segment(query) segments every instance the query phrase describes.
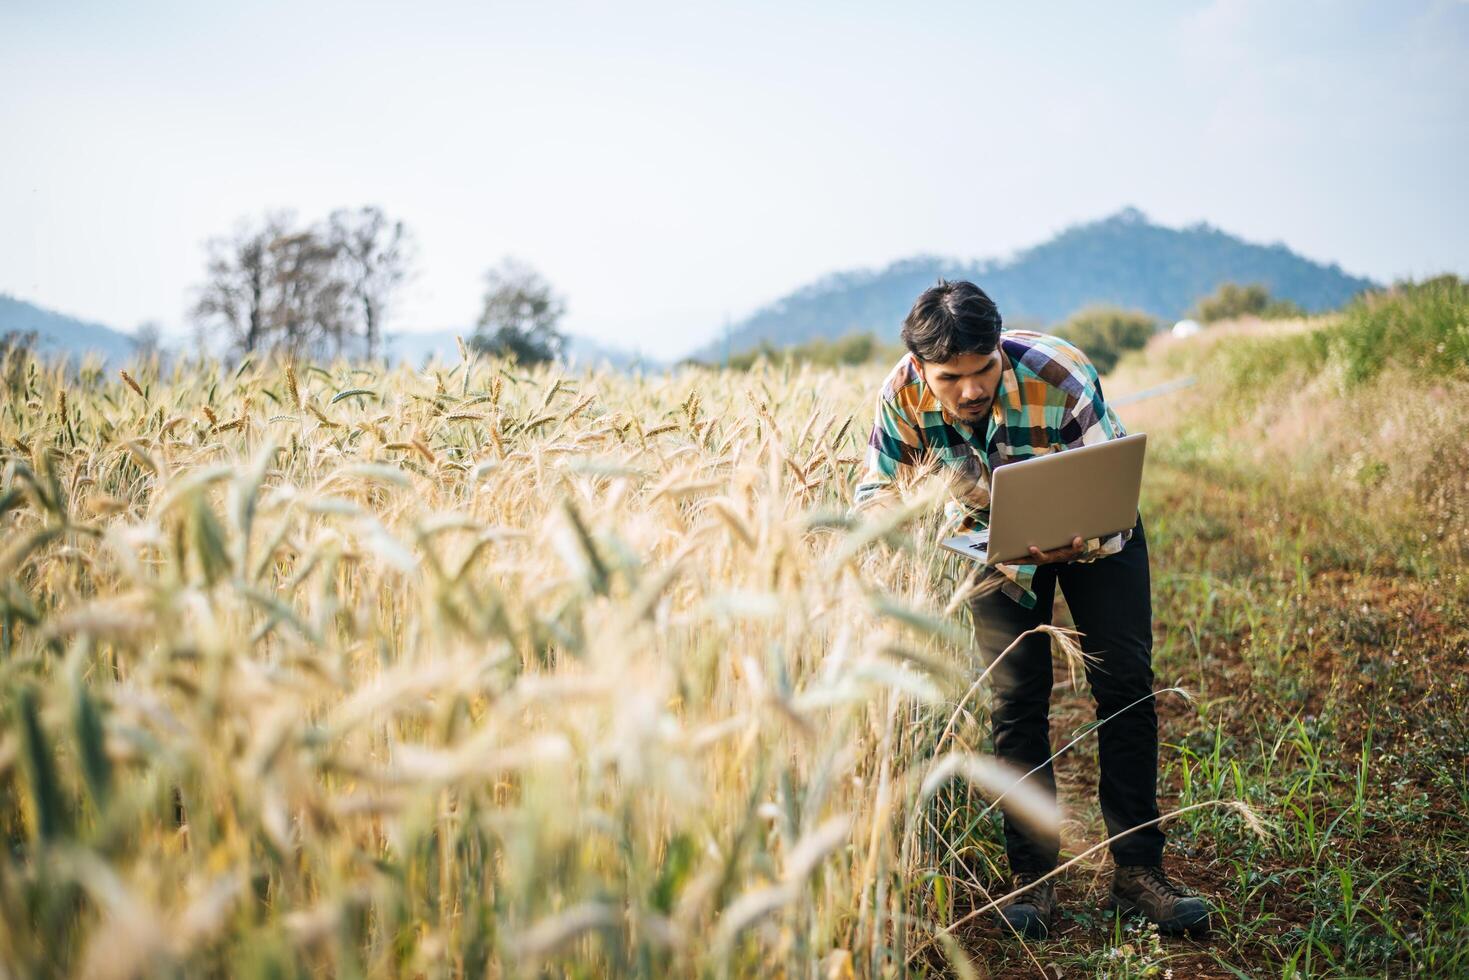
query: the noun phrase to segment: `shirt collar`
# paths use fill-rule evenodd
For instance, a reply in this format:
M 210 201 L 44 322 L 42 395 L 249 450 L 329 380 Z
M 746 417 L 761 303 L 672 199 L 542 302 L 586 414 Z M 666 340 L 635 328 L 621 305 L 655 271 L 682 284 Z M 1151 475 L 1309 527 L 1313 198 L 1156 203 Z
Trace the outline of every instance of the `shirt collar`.
M 1001 343 L 1000 350 L 1003 365 L 1000 390 L 997 394 L 996 402 L 1002 395 L 1006 405 L 1009 409 L 1017 412 L 1022 409 L 1020 385 L 1012 363 Z

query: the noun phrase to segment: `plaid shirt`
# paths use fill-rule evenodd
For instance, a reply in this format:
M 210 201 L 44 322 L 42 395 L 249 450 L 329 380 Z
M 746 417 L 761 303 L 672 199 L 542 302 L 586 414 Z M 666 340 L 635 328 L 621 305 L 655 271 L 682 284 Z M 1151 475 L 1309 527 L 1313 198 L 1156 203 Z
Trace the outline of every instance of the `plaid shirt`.
M 923 380 L 912 353 L 905 354 L 883 382 L 876 401 L 876 417 L 868 445 L 865 477 L 856 485 L 853 510 L 859 512 L 894 498 L 898 466 L 915 466 L 932 457 L 949 468 L 951 500 L 946 503 L 945 534 L 952 528 L 972 530 L 989 526 L 990 474 L 995 466 L 1066 449 L 1107 441 L 1127 434 L 1114 411 L 1105 403 L 1097 371 L 1079 348 L 1057 337 L 1030 331 L 1002 331 L 999 346 L 1003 368 L 988 420 L 970 424 L 947 413 Z M 1038 602 L 1032 587 L 1036 564 L 999 564 L 995 567 L 1007 578 L 1001 591 L 1028 609 Z M 1120 551 L 1132 534 L 1129 529 L 1101 538 L 1087 539 L 1085 553 L 1076 561 L 1087 562 Z

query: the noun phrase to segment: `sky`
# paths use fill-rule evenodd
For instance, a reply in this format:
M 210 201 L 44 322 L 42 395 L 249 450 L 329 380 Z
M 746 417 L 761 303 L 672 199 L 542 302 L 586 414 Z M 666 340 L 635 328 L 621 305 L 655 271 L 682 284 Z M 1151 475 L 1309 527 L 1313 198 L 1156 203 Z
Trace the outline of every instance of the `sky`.
M 655 357 L 676 357 L 717 336 L 724 325 L 822 275 L 928 252 L 967 259 L 1003 256 L 1131 204 L 1165 225 L 1205 221 L 1256 242 L 1283 242 L 1305 255 L 1383 281 L 1469 268 L 1469 4 L 1460 0 L 1233 0 L 1125 3 L 634 2 L 201 3 L 0 1 L 0 292 L 127 330 L 148 319 L 180 332 L 205 267 L 206 243 L 269 210 L 290 209 L 306 224 L 340 207 L 374 204 L 407 223 L 417 240 L 416 272 L 393 310 L 390 330 L 468 328 L 479 314 L 486 270 L 508 254 L 535 266 L 567 300 L 567 330 Z

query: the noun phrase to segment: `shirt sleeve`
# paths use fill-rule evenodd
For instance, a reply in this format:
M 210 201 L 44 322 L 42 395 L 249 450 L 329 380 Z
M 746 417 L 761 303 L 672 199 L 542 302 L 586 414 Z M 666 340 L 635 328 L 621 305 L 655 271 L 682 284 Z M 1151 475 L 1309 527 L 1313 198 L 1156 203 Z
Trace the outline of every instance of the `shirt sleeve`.
M 1128 435 L 1117 415 L 1105 401 L 1099 382 L 1087 386 L 1081 395 L 1069 397 L 1061 425 L 1061 436 L 1067 449 L 1100 443 Z M 1119 552 L 1131 536 L 1132 528 L 1103 537 L 1087 539 L 1085 552 L 1073 561 L 1085 563 Z
M 896 502 L 898 497 L 895 483 L 899 466 L 914 466 L 922 447 L 921 438 L 915 425 L 892 399 L 880 393 L 876 402 L 875 417 L 866 452 L 864 475 L 855 488 L 852 513 L 881 509 Z

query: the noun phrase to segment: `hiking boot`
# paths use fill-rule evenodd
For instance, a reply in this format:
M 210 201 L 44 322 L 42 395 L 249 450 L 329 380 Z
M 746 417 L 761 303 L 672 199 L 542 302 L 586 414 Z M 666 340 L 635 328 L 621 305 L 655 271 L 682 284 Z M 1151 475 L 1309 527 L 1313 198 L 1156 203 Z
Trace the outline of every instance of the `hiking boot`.
M 1028 939 L 1045 939 L 1049 933 L 1056 905 L 1056 898 L 1052 879 L 1048 880 L 1017 896 L 1001 908 L 1002 930 L 1006 936 L 1018 936 Z M 1013 889 L 1024 888 L 1042 877 L 1043 873 L 1019 872 L 1014 877 Z
M 1200 934 L 1208 930 L 1210 910 L 1206 901 L 1181 889 L 1168 878 L 1160 865 L 1116 866 L 1112 881 L 1109 908 L 1122 915 L 1139 914 L 1156 923 L 1160 932 Z

